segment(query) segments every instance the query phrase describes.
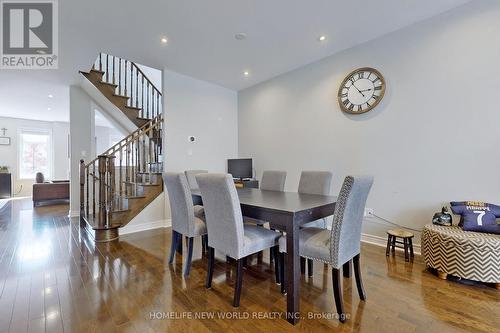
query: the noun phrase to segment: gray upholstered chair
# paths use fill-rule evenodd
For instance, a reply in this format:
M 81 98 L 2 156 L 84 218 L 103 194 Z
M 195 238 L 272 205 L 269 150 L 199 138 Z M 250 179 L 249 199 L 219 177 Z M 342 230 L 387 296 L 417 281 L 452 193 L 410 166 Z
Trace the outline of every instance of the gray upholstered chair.
M 260 184 L 260 190 L 278 191 L 283 192 L 286 180 L 287 173 L 286 171 L 264 170 Z M 260 226 L 264 226 L 264 224 L 268 222 L 266 221 L 245 217 L 244 218 L 244 223 L 252 223 Z M 277 268 L 277 262 L 275 262 L 276 283 L 280 283 L 279 276 Z M 275 255 L 271 250 L 269 261 L 271 263 L 273 262 L 273 258 Z M 270 230 L 274 230 L 272 226 Z
M 329 195 L 333 176 L 332 172 L 326 171 L 302 171 L 299 182 L 298 193 L 309 194 L 325 195 Z M 316 227 L 320 227 L 326 229 L 326 218 L 307 223 L 301 226 L 301 228 Z M 308 275 L 310 278 L 313 274 L 313 261 L 308 259 L 307 263 L 308 271 Z M 304 274 L 305 272 L 305 259 L 301 257 L 301 273 Z
M 192 196 L 184 173 L 178 173 L 168 172 L 163 174 L 164 183 L 167 190 L 171 209 L 172 221 L 172 238 L 169 264 L 173 263 L 174 257 L 178 246 L 182 246 L 182 242 L 183 236 L 188 237 L 188 254 L 185 263 L 184 275 L 188 277 L 191 265 L 193 248 L 193 238 L 199 236 L 206 237 L 207 230 L 203 215 L 203 210 L 201 207 L 193 206 Z
M 286 171 L 277 171 L 267 170 L 263 172 L 262 178 L 260 184 L 260 189 L 263 190 L 280 191 L 284 191 L 284 189 L 287 173 Z
M 195 176 L 198 174 L 203 173 L 208 173 L 208 171 L 206 170 L 186 170 L 185 173 L 189 187 L 192 190 L 198 190 L 199 188 L 198 184 L 197 184 Z
M 228 174 L 213 174 L 209 173 L 196 175 L 196 179 L 199 185 L 204 206 L 208 233 L 209 258 L 206 285 L 207 288 L 211 288 L 214 263 L 214 248 L 237 261 L 237 269 L 236 282 L 233 304 L 234 308 L 239 306 L 242 283 L 243 265 L 243 259 L 248 256 L 268 248 L 274 248 L 277 254 L 277 240 L 281 234 L 261 227 L 253 225 L 244 224 L 239 199 L 232 176 Z
M 367 198 L 373 182 L 373 178 L 365 176 L 349 176 L 345 179 L 337 200 L 333 217 L 332 230 L 314 227 L 301 229 L 299 233 L 299 252 L 301 256 L 320 261 L 332 266 L 332 278 L 335 302 L 340 321 L 344 322 L 346 318 L 343 306 L 340 270 L 345 263 L 353 259 L 356 283 L 359 296 L 361 300 L 365 300 L 366 296 L 361 279 L 360 266 L 360 252 L 361 230 L 364 210 Z M 286 239 L 284 236 L 279 239 L 281 272 L 284 273 L 284 262 L 286 250 Z M 285 292 L 284 275 L 281 273 L 282 286 L 282 292 Z
M 260 184 L 260 189 L 263 190 L 275 191 L 279 191 L 283 192 L 287 174 L 286 171 L 275 171 L 265 170 L 263 174 Z M 244 217 L 244 223 L 253 223 L 261 226 L 268 222 L 260 220 L 246 217 Z

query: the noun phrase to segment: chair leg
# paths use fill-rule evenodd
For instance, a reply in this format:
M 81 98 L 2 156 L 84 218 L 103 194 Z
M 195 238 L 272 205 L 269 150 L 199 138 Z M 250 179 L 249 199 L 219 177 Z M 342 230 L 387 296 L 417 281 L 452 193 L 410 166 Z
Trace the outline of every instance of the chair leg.
M 353 259 L 354 272 L 358 293 L 361 300 L 365 301 L 366 299 L 366 293 L 363 286 L 361 274 L 360 265 L 360 254 L 357 254 Z
M 208 247 L 208 264 L 207 273 L 206 284 L 206 288 L 211 288 L 212 282 L 213 273 L 214 263 L 214 248 L 210 247 Z
M 184 276 L 189 276 L 191 266 L 193 249 L 193 241 L 194 237 L 189 237 L 188 240 L 188 254 L 186 260 L 184 274 Z
M 282 294 L 286 294 L 285 272 L 286 262 L 286 255 L 285 253 L 281 253 L 279 254 L 280 262 L 280 274 L 281 288 L 281 292 Z
M 233 307 L 239 307 L 240 303 L 240 298 L 242 285 L 243 269 L 243 259 L 239 259 L 238 261 L 237 259 L 237 270 L 236 281 L 235 290 L 234 294 Z
M 172 230 L 171 248 L 169 260 L 169 264 L 172 264 L 174 259 L 175 253 L 177 249 L 177 246 L 178 234 L 176 231 Z
M 305 269 L 306 259 L 304 257 L 300 257 L 300 270 L 302 275 L 306 274 L 305 273 Z
M 313 260 L 311 259 L 307 259 L 307 265 L 308 277 L 312 277 L 313 275 Z
M 351 261 L 347 261 L 343 266 L 343 276 L 346 278 L 351 278 L 352 274 L 351 263 Z
M 280 271 L 280 266 L 278 257 L 279 255 L 279 248 L 278 246 L 274 246 L 271 250 L 272 256 L 274 259 L 275 278 L 277 284 L 280 284 L 281 281 L 280 276 L 281 276 Z
M 202 254 L 205 254 L 207 251 L 208 244 L 208 240 L 207 235 L 204 235 L 200 238 L 202 238 Z
M 410 253 L 410 257 L 413 258 L 414 258 L 414 253 L 413 249 L 412 238 L 409 238 L 409 243 Z
M 395 253 L 396 241 L 396 237 L 394 236 L 392 236 L 392 251 L 393 255 Z
M 338 316 L 339 316 L 339 321 L 343 323 L 345 322 L 345 315 L 343 305 L 342 287 L 341 282 L 340 270 L 335 268 L 332 268 L 332 278 L 335 302 Z
M 390 251 L 391 247 L 391 243 L 392 237 L 393 236 L 389 235 L 388 236 L 386 251 L 386 256 L 389 256 Z

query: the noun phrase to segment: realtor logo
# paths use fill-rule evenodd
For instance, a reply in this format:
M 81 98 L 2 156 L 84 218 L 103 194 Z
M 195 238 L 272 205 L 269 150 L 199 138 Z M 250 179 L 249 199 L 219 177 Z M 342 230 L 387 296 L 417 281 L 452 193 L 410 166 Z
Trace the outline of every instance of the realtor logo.
M 5 69 L 56 69 L 58 65 L 57 0 L 33 0 L 28 2 L 9 0 L 0 0 L 1 34 L 1 59 L 0 68 Z

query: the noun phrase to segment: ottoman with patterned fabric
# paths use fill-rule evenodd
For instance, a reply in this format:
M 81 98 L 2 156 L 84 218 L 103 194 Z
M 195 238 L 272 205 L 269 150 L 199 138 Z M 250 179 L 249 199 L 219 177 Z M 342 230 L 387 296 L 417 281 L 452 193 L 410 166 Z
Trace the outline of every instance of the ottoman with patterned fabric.
M 440 277 L 445 279 L 447 274 L 466 279 L 490 283 L 495 283 L 498 289 L 500 282 L 500 235 L 493 234 L 464 231 L 458 226 L 445 227 L 431 224 L 424 227 L 421 241 L 422 253 L 426 265 L 437 270 Z

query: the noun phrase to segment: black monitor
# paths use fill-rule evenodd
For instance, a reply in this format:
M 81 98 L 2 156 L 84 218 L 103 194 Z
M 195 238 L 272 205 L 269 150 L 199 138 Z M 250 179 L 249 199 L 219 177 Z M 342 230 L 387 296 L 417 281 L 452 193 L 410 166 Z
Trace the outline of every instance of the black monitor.
M 251 158 L 247 158 L 245 159 L 228 159 L 228 173 L 230 173 L 233 177 L 234 178 L 244 179 L 245 178 L 251 178 L 253 177 L 252 166 L 252 160 Z

